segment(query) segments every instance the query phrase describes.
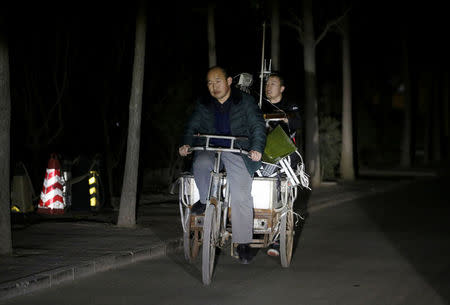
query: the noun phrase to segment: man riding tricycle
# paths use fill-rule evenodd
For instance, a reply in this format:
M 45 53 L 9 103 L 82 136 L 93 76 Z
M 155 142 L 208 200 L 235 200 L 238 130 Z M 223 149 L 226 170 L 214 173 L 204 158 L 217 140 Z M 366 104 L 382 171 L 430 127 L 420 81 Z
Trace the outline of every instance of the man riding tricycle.
M 194 151 L 192 174 L 183 175 L 180 180 L 180 209 L 184 235 L 184 245 L 185 257 L 191 261 L 195 259 L 202 245 L 202 277 L 204 285 L 210 284 L 213 273 L 216 248 L 231 245 L 231 255 L 238 258 L 241 263 L 248 264 L 253 258 L 252 248 L 265 248 L 279 242 L 281 263 L 283 267 L 288 267 L 291 261 L 294 231 L 294 216 L 293 205 L 297 195 L 297 186 L 307 184 L 302 161 L 293 167 L 290 161 L 293 156 L 301 157 L 294 145 L 281 128 L 276 128 L 267 135 L 266 122 L 260 109 L 252 96 L 231 86 L 232 79 L 223 68 L 214 67 L 209 69 L 207 76 L 209 96 L 199 99 L 186 127 L 183 139 L 183 144 L 179 149 L 180 156 L 186 156 Z

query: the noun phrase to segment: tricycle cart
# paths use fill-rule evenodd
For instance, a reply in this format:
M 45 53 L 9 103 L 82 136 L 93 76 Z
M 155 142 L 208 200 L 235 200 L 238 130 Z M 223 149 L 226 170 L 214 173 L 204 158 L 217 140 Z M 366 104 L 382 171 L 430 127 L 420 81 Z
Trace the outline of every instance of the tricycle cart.
M 216 251 L 216 247 L 223 248 L 230 246 L 232 256 L 237 257 L 236 246 L 229 241 L 232 235 L 230 195 L 226 173 L 219 170 L 221 153 L 226 152 L 249 154 L 247 152 L 235 147 L 235 141 L 239 137 L 207 135 L 198 135 L 206 139 L 206 146 L 195 147 L 191 150 L 214 151 L 216 158 L 215 166 L 211 174 L 210 184 L 205 213 L 201 215 L 191 215 L 191 206 L 200 199 L 193 175 L 187 174 L 180 176 L 179 193 L 179 200 L 181 220 L 184 233 L 184 252 L 186 260 L 194 262 L 202 246 L 202 280 L 205 285 L 210 284 L 213 273 Z M 295 229 L 294 219 L 301 216 L 294 212 L 293 207 L 298 194 L 298 186 L 308 187 L 308 179 L 305 173 L 301 155 L 295 150 L 295 157 L 301 161 L 292 168 L 291 160 L 292 154 L 281 158 L 275 163 L 264 163 L 253 180 L 252 189 L 252 194 L 254 205 L 254 218 L 252 248 L 265 248 L 278 241 L 280 245 L 280 257 L 282 267 L 288 268 L 291 262 Z M 211 147 L 208 141 L 213 138 L 227 139 L 231 140 L 231 146 L 227 148 Z

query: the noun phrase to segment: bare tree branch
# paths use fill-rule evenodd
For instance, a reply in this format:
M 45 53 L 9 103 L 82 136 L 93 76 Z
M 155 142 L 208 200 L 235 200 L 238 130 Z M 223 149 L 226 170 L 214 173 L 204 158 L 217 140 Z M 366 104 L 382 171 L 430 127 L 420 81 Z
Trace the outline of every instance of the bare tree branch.
M 49 144 L 53 142 L 61 133 L 64 127 L 64 124 L 62 116 L 62 107 L 61 103 L 67 86 L 68 78 L 69 54 L 69 49 L 70 45 L 69 42 L 69 38 L 67 37 L 64 51 L 62 55 L 63 59 L 62 75 L 62 79 L 60 83 L 58 82 L 59 62 L 59 56 L 57 56 L 55 61 L 54 78 L 54 83 L 56 94 L 56 100 L 48 112 L 47 117 L 45 121 L 45 125 L 48 129 L 48 124 L 56 107 L 58 107 L 58 129 L 51 136 L 49 133 L 50 139 L 46 142 Z M 55 53 L 59 54 L 58 49 Z
M 338 32 L 342 35 L 344 33 L 343 24 L 342 22 L 338 22 L 340 23 L 336 24 L 337 32 Z M 351 7 L 349 7 L 344 13 L 341 19 L 341 20 L 345 18 L 351 9 Z
M 64 126 L 62 115 L 62 107 L 63 106 L 59 105 L 58 116 L 59 124 L 58 129 L 51 137 L 48 141 L 47 143 L 50 144 L 60 135 L 63 130 Z
M 291 14 L 293 22 L 288 21 L 284 21 L 283 24 L 297 31 L 298 35 L 298 40 L 303 46 L 304 38 L 304 33 L 302 20 L 291 11 Z
M 315 48 L 321 40 L 326 36 L 327 32 L 332 30 L 334 28 L 340 29 L 341 22 L 343 18 L 345 18 L 347 14 L 350 10 L 352 8 L 348 8 L 344 13 L 343 15 L 327 23 L 327 24 L 324 30 L 317 39 L 315 43 Z
M 59 61 L 57 57 L 55 64 L 54 77 L 54 84 L 56 92 L 56 101 L 55 103 L 48 112 L 48 117 L 50 118 L 52 114 L 52 113 L 56 108 L 61 103 L 64 92 L 67 86 L 68 74 L 68 62 L 69 54 L 68 56 L 69 50 L 69 38 L 67 38 L 64 53 L 62 56 L 64 56 L 63 60 L 64 62 L 62 69 L 63 69 L 62 78 L 61 84 L 58 83 L 58 73 Z

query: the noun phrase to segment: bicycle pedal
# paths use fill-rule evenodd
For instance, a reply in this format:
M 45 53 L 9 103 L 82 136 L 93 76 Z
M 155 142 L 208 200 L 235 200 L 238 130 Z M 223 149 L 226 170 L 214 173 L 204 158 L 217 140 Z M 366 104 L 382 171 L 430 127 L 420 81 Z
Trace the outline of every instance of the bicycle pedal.
M 195 227 L 203 227 L 204 223 L 204 216 L 195 216 Z
M 213 197 L 211 197 L 210 200 L 210 204 L 214 204 L 212 205 L 217 206 L 218 202 L 217 198 Z

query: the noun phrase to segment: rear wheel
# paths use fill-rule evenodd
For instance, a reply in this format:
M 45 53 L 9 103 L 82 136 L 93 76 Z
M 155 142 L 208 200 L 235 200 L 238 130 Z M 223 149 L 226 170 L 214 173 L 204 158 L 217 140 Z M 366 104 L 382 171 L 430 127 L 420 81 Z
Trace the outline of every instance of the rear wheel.
M 185 208 L 185 216 L 186 226 L 185 224 L 186 229 L 183 235 L 183 240 L 185 259 L 190 262 L 194 261 L 198 254 L 200 245 L 200 235 L 198 230 L 191 230 L 191 223 L 192 223 L 190 218 L 192 217 L 189 208 Z
M 293 214 L 292 210 L 288 210 L 285 215 L 281 218 L 280 231 L 280 255 L 281 263 L 282 267 L 286 268 L 290 266 L 292 256 L 294 236 L 294 223 Z
M 202 280 L 204 285 L 210 285 L 212 277 L 214 268 L 215 257 L 216 251 L 216 243 L 218 230 L 217 219 L 216 215 L 217 211 L 215 206 L 211 204 L 207 208 L 205 214 L 203 229 L 203 238 L 202 261 Z
M 192 241 L 191 254 L 191 259 L 194 260 L 197 258 L 201 244 L 201 237 L 202 231 L 198 230 L 195 230 L 194 232 L 194 236 Z
M 190 220 L 190 209 L 186 207 L 185 208 L 184 216 L 185 222 L 186 222 L 184 226 L 185 228 L 183 235 L 183 242 L 185 259 L 188 261 L 191 261 L 191 239 Z

